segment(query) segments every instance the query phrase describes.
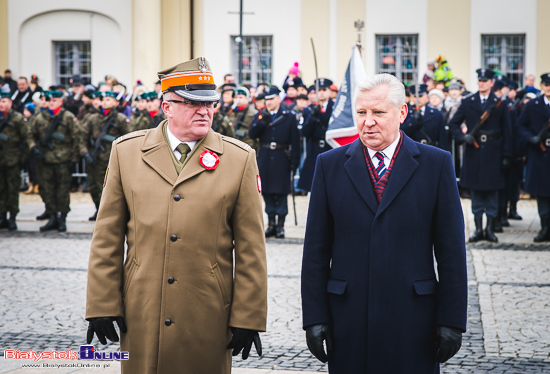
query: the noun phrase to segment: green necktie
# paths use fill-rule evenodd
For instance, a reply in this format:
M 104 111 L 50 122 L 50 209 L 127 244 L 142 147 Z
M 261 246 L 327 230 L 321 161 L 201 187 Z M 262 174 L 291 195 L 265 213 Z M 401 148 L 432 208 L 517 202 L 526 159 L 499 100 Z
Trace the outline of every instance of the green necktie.
M 190 148 L 187 144 L 183 143 L 180 143 L 176 148 L 176 150 L 180 152 L 181 156 L 179 160 L 179 162 L 183 164 L 186 158 L 188 153 L 190 152 Z

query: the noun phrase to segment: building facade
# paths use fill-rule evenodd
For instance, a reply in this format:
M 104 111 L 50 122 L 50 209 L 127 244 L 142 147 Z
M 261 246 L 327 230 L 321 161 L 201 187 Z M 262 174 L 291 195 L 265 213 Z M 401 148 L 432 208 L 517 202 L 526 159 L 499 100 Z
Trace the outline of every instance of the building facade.
M 426 69 L 426 62 L 443 54 L 457 77 L 463 79 L 469 87 L 475 88 L 476 78 L 475 70 L 482 66 L 496 69 L 521 83 L 526 74 L 539 75 L 550 70 L 550 23 L 545 18 L 550 12 L 550 0 L 525 0 L 520 3 L 513 0 L 364 0 L 243 0 L 242 41 L 240 37 L 240 0 L 96 0 L 92 2 L 81 0 L 0 0 L 0 74 L 9 67 L 15 77 L 37 74 L 42 85 L 66 83 L 72 74 L 78 73 L 96 84 L 110 74 L 131 88 L 139 78 L 147 87 L 156 81 L 156 72 L 184 60 L 204 55 L 212 63 L 216 82 L 221 82 L 224 74 L 231 72 L 238 78 L 240 55 L 242 82 L 255 84 L 263 80 L 280 86 L 289 70 L 297 60 L 305 84 L 312 84 L 316 72 L 312 44 L 315 48 L 318 74 L 339 83 L 342 79 L 354 45 L 360 37 L 363 57 L 367 73 L 389 72 L 408 82 L 413 82 L 415 69 L 421 78 Z M 358 30 L 354 25 L 356 21 L 363 21 L 364 27 Z

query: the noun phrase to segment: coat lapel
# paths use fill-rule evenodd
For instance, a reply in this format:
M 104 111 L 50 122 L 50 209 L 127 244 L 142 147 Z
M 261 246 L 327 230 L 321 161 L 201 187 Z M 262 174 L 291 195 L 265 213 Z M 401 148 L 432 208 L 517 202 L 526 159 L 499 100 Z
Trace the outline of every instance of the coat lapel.
M 411 177 L 418 166 L 418 162 L 413 158 L 420 154 L 417 144 L 408 137 L 402 133 L 404 138 L 399 152 L 395 160 L 388 182 L 378 209 L 377 215 L 381 214 L 391 203 L 397 196 Z
M 207 149 L 219 155 L 223 154 L 222 136 L 211 129 L 202 143 L 198 145 L 199 148 L 195 150 L 181 172 L 174 184 L 178 185 L 195 176 L 207 170 L 200 164 L 200 156 L 203 151 Z M 214 170 L 208 172 L 215 172 L 215 168 Z
M 143 153 L 142 158 L 147 164 L 169 183 L 173 185 L 177 177 L 177 173 L 170 155 L 171 150 L 165 140 L 163 133 L 163 124 L 162 124 L 151 130 L 147 131 L 141 147 Z
M 358 192 L 369 208 L 375 213 L 377 212 L 378 206 L 372 187 L 363 149 L 363 145 L 359 139 L 356 139 L 350 146 L 346 152 L 347 160 L 344 165 L 345 170 L 352 182 Z

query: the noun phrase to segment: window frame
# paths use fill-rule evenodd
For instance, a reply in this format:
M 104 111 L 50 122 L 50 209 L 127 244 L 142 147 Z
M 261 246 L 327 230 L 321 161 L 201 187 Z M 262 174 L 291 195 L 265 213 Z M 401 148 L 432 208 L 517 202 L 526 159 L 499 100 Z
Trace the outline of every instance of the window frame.
M 392 74 L 402 81 L 408 86 L 414 83 L 415 69 L 416 71 L 416 80 L 420 82 L 421 78 L 418 69 L 418 52 L 419 34 L 375 34 L 376 52 L 376 74 L 385 73 Z M 385 64 L 383 63 L 385 58 L 393 58 L 394 64 Z M 395 39 L 394 43 L 388 44 L 384 38 L 391 39 Z M 405 42 L 409 40 L 410 51 Z M 389 46 L 391 50 L 386 50 Z M 390 65 L 394 66 L 393 70 Z
M 526 34 L 517 33 L 519 34 L 481 34 L 481 66 L 497 71 L 522 86 L 525 78 L 526 40 Z M 486 51 L 486 50 L 497 47 L 495 51 Z M 514 63 L 518 65 L 517 69 L 513 67 Z M 517 57 L 517 62 L 512 60 Z M 489 63 L 492 58 L 496 59 Z
M 92 73 L 92 54 L 91 50 L 92 46 L 90 40 L 72 41 L 60 41 L 53 41 L 54 73 L 54 81 L 59 85 L 70 86 L 70 78 L 78 73 L 85 82 L 90 82 Z M 66 52 L 60 52 L 63 45 L 71 48 L 66 48 Z M 84 73 L 82 67 L 87 65 L 87 73 Z M 67 68 L 65 73 L 61 72 L 63 65 Z M 85 46 L 84 50 L 79 49 L 80 46 Z
M 242 60 L 248 59 L 248 63 L 243 63 L 242 72 L 242 82 L 239 82 L 240 85 L 249 84 L 256 86 L 262 82 L 266 82 L 271 83 L 273 78 L 273 35 L 243 35 L 243 51 Z M 237 81 L 239 76 L 239 44 L 235 40 L 240 35 L 230 35 L 231 50 L 233 55 L 231 60 L 233 64 L 232 68 L 233 74 Z M 260 63 L 265 62 L 266 67 L 262 69 Z M 269 42 L 264 44 L 264 40 Z

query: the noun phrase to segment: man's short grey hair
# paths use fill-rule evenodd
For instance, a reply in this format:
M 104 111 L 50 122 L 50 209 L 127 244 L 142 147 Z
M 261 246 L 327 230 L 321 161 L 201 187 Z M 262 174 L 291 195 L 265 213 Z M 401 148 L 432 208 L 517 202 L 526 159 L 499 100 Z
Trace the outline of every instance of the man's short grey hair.
M 395 104 L 397 108 L 401 108 L 405 101 L 405 89 L 403 83 L 398 79 L 394 76 L 389 74 L 379 74 L 375 75 L 369 76 L 357 84 L 355 93 L 356 97 L 362 91 L 370 91 L 378 86 L 382 85 L 386 85 L 390 88 L 387 99 L 391 102 Z

